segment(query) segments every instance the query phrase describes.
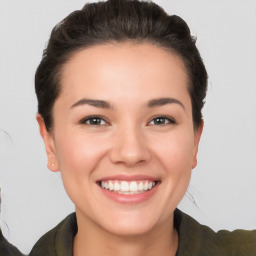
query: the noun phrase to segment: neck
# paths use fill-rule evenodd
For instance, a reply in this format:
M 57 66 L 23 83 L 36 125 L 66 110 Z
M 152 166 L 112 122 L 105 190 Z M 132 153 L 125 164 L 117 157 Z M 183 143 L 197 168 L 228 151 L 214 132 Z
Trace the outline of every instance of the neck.
M 178 235 L 176 230 L 173 225 L 173 221 L 168 220 L 164 223 L 162 223 L 148 232 L 147 233 L 134 236 L 128 236 L 112 234 L 108 232 L 94 223 L 89 223 L 87 219 L 85 222 L 82 218 L 77 217 L 78 227 L 78 232 L 75 238 L 73 252 L 74 256 L 80 256 L 84 255 L 93 256 L 98 255 L 129 256 L 131 255 L 136 256 L 164 256 L 168 255 L 173 256 L 175 255 L 178 247 Z

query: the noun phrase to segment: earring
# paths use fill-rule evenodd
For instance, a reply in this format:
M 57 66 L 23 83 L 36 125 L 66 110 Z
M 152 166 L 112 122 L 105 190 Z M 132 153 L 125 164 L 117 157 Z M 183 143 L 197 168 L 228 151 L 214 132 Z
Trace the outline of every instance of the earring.
M 54 167 L 54 163 L 52 163 L 51 166 Z

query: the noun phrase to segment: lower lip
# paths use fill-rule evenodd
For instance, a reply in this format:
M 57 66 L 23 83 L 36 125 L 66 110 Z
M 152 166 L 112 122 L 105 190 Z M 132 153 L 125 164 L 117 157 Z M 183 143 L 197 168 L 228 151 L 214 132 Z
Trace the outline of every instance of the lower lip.
M 141 203 L 150 199 L 154 195 L 158 188 L 159 184 L 158 182 L 152 189 L 142 193 L 136 194 L 132 194 L 128 195 L 124 194 L 120 194 L 116 192 L 113 192 L 104 188 L 100 187 L 101 191 L 109 198 L 119 203 L 126 204 L 134 204 Z

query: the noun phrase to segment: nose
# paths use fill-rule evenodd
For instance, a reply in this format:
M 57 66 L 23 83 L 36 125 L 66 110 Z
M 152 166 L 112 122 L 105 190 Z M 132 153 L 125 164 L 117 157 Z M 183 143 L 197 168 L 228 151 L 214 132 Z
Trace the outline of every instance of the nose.
M 123 127 L 125 128 L 117 130 L 112 141 L 112 146 L 110 154 L 111 161 L 116 164 L 122 164 L 128 167 L 132 167 L 138 164 L 144 163 L 149 161 L 151 157 L 150 151 L 147 145 L 145 137 L 142 131 L 133 127 Z

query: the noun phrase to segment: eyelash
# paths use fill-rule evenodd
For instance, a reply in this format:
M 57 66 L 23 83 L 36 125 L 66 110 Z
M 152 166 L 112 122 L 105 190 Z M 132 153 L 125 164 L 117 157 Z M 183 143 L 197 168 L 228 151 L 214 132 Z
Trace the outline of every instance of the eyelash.
M 108 125 L 108 123 L 105 119 L 100 116 L 90 116 L 88 117 L 87 117 L 81 120 L 79 123 L 84 125 L 99 126 L 104 126 Z M 98 123 L 104 121 L 104 124 L 103 125 Z M 95 121 L 97 123 L 92 123 Z M 90 123 L 87 123 L 88 122 Z
M 176 124 L 175 120 L 169 117 L 163 116 L 157 116 L 155 117 L 149 122 L 149 125 L 154 125 L 161 126 L 165 125 Z M 154 121 L 155 121 L 159 122 L 160 120 L 160 123 L 158 124 L 150 124 L 150 123 Z M 161 120 L 165 122 L 163 124 L 162 122 L 161 124 Z
M 85 118 L 80 121 L 80 124 L 94 126 L 106 126 L 110 124 L 102 117 L 100 116 L 90 116 Z M 151 120 L 148 124 L 149 125 L 164 126 L 162 125 L 176 124 L 175 120 L 169 117 L 163 116 L 157 116 L 152 119 Z M 155 124 L 151 124 L 151 122 L 158 122 L 158 124 L 154 123 Z M 101 124 L 101 123 L 103 120 L 104 124 Z M 163 122 L 164 120 L 164 124 Z

